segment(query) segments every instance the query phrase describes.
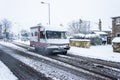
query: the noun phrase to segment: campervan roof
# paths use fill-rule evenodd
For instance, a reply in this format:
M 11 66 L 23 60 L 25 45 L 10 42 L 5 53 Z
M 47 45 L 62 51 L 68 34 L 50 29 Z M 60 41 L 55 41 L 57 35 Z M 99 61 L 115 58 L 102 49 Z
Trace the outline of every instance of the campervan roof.
M 46 26 L 44 27 L 46 31 L 67 31 L 67 29 L 62 26 Z
M 52 31 L 67 31 L 67 29 L 65 27 L 61 26 L 41 26 L 41 30 Z M 30 29 L 35 29 L 39 27 L 37 26 L 33 26 L 35 27 L 31 27 Z

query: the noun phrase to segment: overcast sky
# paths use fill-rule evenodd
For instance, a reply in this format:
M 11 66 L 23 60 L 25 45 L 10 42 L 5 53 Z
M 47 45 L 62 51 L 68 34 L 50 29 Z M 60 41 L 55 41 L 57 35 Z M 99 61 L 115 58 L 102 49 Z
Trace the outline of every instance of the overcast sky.
M 72 21 L 72 20 L 76 20 L 80 18 L 86 20 L 96 23 L 97 23 L 100 18 L 102 21 L 102 25 L 105 26 L 111 26 L 111 17 L 120 16 L 120 0 L 0 0 L 0 20 L 4 18 L 5 18 L 15 23 L 15 26 L 21 26 L 25 28 L 28 28 L 39 23 L 45 24 L 48 23 L 48 5 L 46 4 L 41 4 L 41 1 L 43 1 L 47 3 L 50 3 L 51 19 L 51 24 L 57 25 L 62 24 L 66 24 Z

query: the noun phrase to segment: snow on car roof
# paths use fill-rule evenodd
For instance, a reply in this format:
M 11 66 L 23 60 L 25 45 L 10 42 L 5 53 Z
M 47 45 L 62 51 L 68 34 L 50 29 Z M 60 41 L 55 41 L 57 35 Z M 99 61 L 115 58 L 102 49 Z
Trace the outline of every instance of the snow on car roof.
M 77 34 L 72 35 L 74 36 L 85 37 L 85 34 L 79 33 Z
M 105 32 L 99 31 L 101 32 L 94 32 L 97 34 L 108 34 Z
M 84 38 L 96 37 L 99 35 L 95 34 L 85 34 L 87 35 L 80 33 L 78 34 L 74 34 L 73 36 L 86 37 Z
M 95 34 L 88 34 L 84 36 L 87 38 L 91 38 L 89 37 L 93 38 L 91 37 L 97 37 L 99 35 Z
M 111 41 L 114 43 L 120 43 L 120 37 L 116 37 Z

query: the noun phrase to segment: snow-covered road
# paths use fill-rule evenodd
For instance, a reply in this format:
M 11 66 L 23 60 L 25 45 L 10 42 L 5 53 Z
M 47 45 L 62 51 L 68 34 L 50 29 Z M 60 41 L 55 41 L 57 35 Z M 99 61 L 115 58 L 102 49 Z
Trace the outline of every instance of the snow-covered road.
M 46 76 L 51 78 L 55 80 L 63 80 L 61 79 L 66 80 L 79 80 L 81 78 L 82 80 L 86 80 L 84 78 L 80 77 L 67 72 L 62 70 L 49 65 L 43 63 L 38 61 L 32 60 L 28 58 L 20 56 L 21 55 L 10 54 L 11 55 L 15 58 L 26 64 L 30 66 L 39 72 L 41 72 L 46 75 Z M 17 45 L 12 44 L 8 42 L 3 43 L 5 42 L 3 42 L 1 43 L 0 44 L 4 44 L 3 45 L 11 47 L 18 50 L 26 51 L 27 53 L 27 50 L 16 46 Z M 35 54 L 31 52 L 33 54 L 40 57 L 40 55 L 36 54 Z M 6 51 L 5 52 L 9 54 L 10 53 Z
M 82 56 L 93 58 L 105 60 L 110 61 L 116 62 L 120 62 L 120 53 L 116 52 L 113 52 L 112 45 L 98 45 L 96 46 L 90 46 L 90 48 L 82 48 L 71 46 L 70 51 L 69 49 L 68 54 L 72 54 Z M 14 41 L 17 42 L 29 45 L 30 44 L 29 41 L 23 41 L 18 40 Z
M 120 53 L 114 52 L 113 53 L 112 46 L 110 45 L 103 45 L 99 46 L 92 46 L 89 48 L 82 48 L 74 47 L 72 46 L 70 50 L 69 49 L 68 54 L 72 54 L 82 56 L 93 58 L 105 60 L 109 61 L 120 62 Z M 14 47 L 15 47 L 15 46 L 9 43 L 3 42 L 1 40 L 0 44 L 1 44 L 11 47 L 9 46 Z M 3 78 L 2 80 L 8 80 L 8 78 L 4 76 L 0 75 L 0 77 L 4 77 Z M 13 75 L 12 74 L 12 79 L 10 80 L 16 80 L 17 78 Z M 9 71 L 11 70 L 8 69 L 8 72 L 6 72 L 9 76 L 9 73 L 13 73 Z M 29 42 L 22 42 L 25 44 L 29 44 Z M 0 64 L 0 66 L 6 66 L 4 64 Z M 0 71 L 0 74 L 2 74 L 4 73 Z

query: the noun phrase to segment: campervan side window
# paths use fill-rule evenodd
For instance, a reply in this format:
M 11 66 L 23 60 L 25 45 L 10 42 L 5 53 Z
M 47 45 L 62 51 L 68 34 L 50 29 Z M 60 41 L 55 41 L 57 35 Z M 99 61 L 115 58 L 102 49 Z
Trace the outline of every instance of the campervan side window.
M 37 32 L 35 32 L 35 36 L 37 36 Z
M 33 36 L 33 33 L 31 33 L 31 36 Z
M 43 34 L 43 31 L 40 31 L 40 38 L 45 39 L 45 34 Z

